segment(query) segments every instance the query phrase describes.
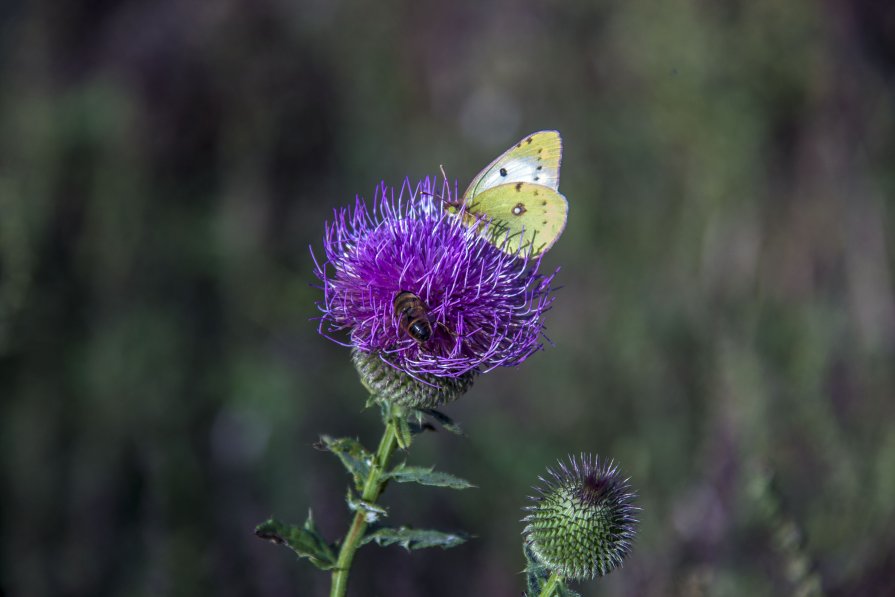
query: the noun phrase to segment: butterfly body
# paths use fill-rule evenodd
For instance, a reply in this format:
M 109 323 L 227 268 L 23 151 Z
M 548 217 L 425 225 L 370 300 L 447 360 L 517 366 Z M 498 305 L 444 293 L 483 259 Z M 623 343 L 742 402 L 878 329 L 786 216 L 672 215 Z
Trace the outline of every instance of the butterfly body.
M 562 146 L 561 137 L 557 131 L 540 131 L 527 136 L 499 156 L 473 179 L 462 197 L 463 220 L 470 226 L 478 225 L 485 229 L 491 242 L 509 254 L 515 254 L 528 250 L 535 257 L 549 250 L 563 232 L 567 220 L 568 206 L 565 197 L 558 192 Z

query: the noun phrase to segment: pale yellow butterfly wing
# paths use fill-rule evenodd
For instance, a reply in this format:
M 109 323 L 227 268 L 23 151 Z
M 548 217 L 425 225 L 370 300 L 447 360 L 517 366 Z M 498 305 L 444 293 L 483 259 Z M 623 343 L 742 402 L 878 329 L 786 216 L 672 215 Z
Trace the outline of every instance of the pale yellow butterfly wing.
M 467 201 L 488 190 L 504 184 L 523 182 L 544 186 L 558 192 L 562 151 L 562 143 L 560 135 L 557 131 L 540 131 L 527 136 L 499 156 L 473 179 L 462 197 Z
M 517 254 L 520 250 L 536 257 L 550 249 L 562 233 L 566 224 L 568 212 L 568 204 L 565 197 L 552 188 L 538 184 L 517 182 L 491 187 L 475 195 L 473 199 L 467 201 L 465 209 L 465 221 L 471 225 L 488 223 L 487 233 L 490 241 L 508 254 Z

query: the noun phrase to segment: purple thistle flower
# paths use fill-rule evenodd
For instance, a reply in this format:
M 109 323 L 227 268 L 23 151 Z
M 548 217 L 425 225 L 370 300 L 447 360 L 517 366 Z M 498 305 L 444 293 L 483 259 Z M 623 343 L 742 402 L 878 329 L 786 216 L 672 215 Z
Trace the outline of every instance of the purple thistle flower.
M 353 209 L 336 209 L 334 220 L 325 224 L 324 247 L 326 262 L 314 262 L 324 293 L 319 332 L 333 341 L 378 356 L 386 363 L 413 376 L 455 377 L 519 364 L 542 347 L 543 315 L 553 301 L 549 288 L 556 272 L 546 275 L 539 274 L 540 259 L 508 255 L 487 241 L 479 231 L 462 223 L 459 216 L 447 212 L 446 205 L 455 205 L 449 183 L 441 184 L 440 195 L 435 188 L 435 179 L 425 178 L 413 187 L 407 179 L 398 193 L 382 182 L 375 191 L 372 209 L 359 196 Z M 406 291 L 419 299 L 417 312 L 396 311 L 395 298 Z M 350 333 L 348 343 L 331 336 L 343 330 Z M 411 326 L 410 318 L 427 329 Z

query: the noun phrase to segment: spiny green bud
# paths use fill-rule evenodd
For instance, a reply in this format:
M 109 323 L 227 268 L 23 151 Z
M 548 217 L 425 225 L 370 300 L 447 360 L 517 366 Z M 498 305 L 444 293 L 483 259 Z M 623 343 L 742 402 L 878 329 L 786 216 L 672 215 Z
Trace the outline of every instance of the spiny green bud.
M 385 400 L 398 405 L 413 408 L 433 408 L 451 402 L 466 392 L 472 385 L 476 372 L 468 372 L 458 377 L 440 377 L 430 374 L 411 374 L 393 367 L 382 360 L 378 354 L 364 352 L 354 348 L 352 352 L 352 360 L 360 376 L 362 384 L 378 399 Z
M 560 461 L 557 470 L 548 469 L 550 480 L 539 477 L 543 485 L 534 488 L 539 494 L 530 498 L 535 504 L 524 509 L 529 513 L 522 521 L 528 523 L 523 533 L 526 543 L 541 563 L 564 578 L 574 580 L 586 580 L 607 574 L 620 564 L 630 551 L 637 521 L 634 516 L 638 508 L 631 504 L 635 496 L 630 490 L 627 479 L 623 479 L 612 462 L 601 465 L 598 457 L 583 453 L 578 460 L 570 456 L 568 464 Z

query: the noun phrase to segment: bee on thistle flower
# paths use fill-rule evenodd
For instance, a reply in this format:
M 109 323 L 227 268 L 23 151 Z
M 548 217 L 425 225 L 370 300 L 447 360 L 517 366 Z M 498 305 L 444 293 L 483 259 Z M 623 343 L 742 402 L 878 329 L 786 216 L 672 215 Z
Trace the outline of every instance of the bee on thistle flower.
M 315 272 L 323 286 L 319 332 L 335 342 L 352 347 L 353 358 L 368 388 L 397 402 L 430 407 L 455 398 L 470 386 L 474 376 L 501 366 L 516 366 L 542 348 L 543 316 L 552 303 L 551 284 L 556 273 L 540 274 L 540 258 L 533 258 L 530 251 L 506 252 L 446 207 L 455 203 L 449 183 L 427 178 L 414 185 L 407 180 L 397 192 L 383 183 L 377 187 L 371 207 L 359 196 L 353 208 L 336 210 L 333 220 L 326 224 L 324 239 L 325 260 L 315 260 Z

